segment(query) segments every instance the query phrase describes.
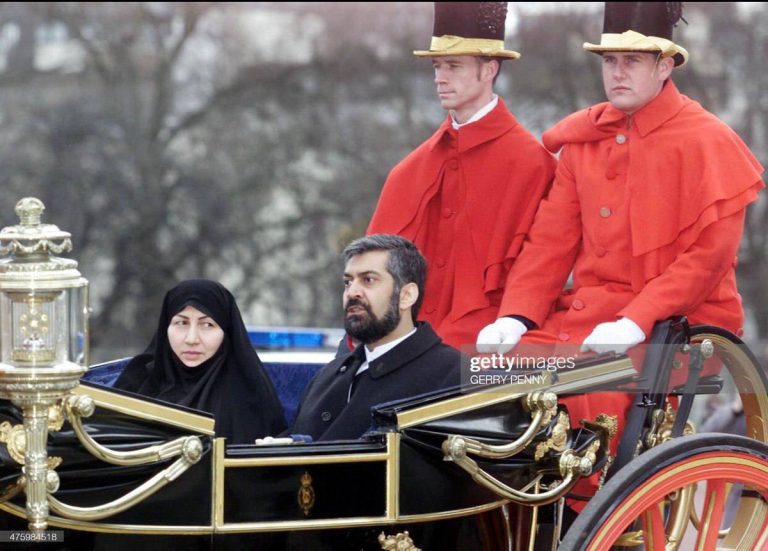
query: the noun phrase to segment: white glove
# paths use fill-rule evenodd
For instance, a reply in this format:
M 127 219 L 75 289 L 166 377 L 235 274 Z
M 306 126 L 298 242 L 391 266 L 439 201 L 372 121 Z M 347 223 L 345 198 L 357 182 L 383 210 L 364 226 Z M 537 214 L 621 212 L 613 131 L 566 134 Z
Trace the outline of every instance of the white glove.
M 503 354 L 515 347 L 522 337 L 527 331 L 527 327 L 517 319 L 509 317 L 502 317 L 497 320 L 480 331 L 477 340 L 477 348 L 478 352 L 496 352 Z
M 632 347 L 644 341 L 646 337 L 641 328 L 629 318 L 624 317 L 615 322 L 602 323 L 596 326 L 587 338 L 584 340 L 580 350 L 582 352 L 593 351 L 597 353 L 614 352 L 618 354 L 622 354 Z

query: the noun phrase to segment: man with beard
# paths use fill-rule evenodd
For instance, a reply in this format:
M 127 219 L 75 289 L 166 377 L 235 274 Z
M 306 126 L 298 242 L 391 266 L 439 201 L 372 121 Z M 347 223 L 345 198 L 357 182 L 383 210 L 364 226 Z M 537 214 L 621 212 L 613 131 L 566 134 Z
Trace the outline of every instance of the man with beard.
M 310 435 L 315 440 L 332 440 L 358 438 L 371 427 L 371 407 L 377 404 L 418 395 L 459 384 L 461 355 L 458 351 L 444 344 L 427 322 L 415 322 L 423 299 L 427 267 L 425 259 L 411 241 L 395 235 L 375 234 L 353 241 L 343 252 L 345 261 L 343 302 L 346 332 L 361 343 L 354 351 L 338 357 L 321 369 L 305 392 L 291 433 Z

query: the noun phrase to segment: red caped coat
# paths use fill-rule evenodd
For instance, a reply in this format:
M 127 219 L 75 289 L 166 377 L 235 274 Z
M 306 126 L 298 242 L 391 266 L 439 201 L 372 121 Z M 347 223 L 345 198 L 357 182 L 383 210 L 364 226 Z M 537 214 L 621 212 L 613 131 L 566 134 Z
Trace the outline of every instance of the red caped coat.
M 740 333 L 744 316 L 735 280 L 736 255 L 741 237 L 746 207 L 763 187 L 761 166 L 739 137 L 725 124 L 684 95 L 669 80 L 659 95 L 630 118 L 606 102 L 573 114 L 544 134 L 546 148 L 562 152 L 551 194 L 542 203 L 520 259 L 510 274 L 500 314 L 520 314 L 532 320 L 544 331 L 554 334 L 562 342 L 581 342 L 598 323 L 629 316 L 649 336 L 654 322 L 676 315 L 686 315 L 692 323 L 709 323 Z M 573 288 L 563 292 L 562 288 L 573 269 Z
M 474 344 L 479 330 L 496 319 L 507 274 L 519 252 L 540 201 L 548 189 L 554 172 L 555 160 L 527 130 L 520 125 L 499 97 L 498 105 L 480 120 L 455 130 L 449 116 L 437 131 L 395 167 L 387 178 L 367 233 L 397 233 L 413 241 L 428 260 L 428 272 L 425 296 L 419 318 L 429 322 L 446 343 L 456 347 Z
M 562 150 L 553 187 L 541 206 L 519 258 L 509 276 L 500 315 L 519 314 L 537 323 L 540 329 L 528 332 L 520 343 L 581 343 L 597 324 L 628 316 L 649 336 L 655 321 L 686 314 L 692 324 L 714 324 L 741 334 L 744 316 L 735 278 L 736 255 L 742 233 L 746 207 L 764 186 L 761 180 L 762 167 L 742 141 L 729 127 L 686 96 L 682 96 L 670 80 L 655 99 L 630 117 L 605 102 L 569 116 L 543 135 L 544 144 L 551 152 Z M 567 400 L 573 426 L 581 419 L 594 419 L 598 413 L 618 414 L 620 430 L 629 401 L 626 395 L 576 396 Z M 572 270 L 573 288 L 562 290 Z

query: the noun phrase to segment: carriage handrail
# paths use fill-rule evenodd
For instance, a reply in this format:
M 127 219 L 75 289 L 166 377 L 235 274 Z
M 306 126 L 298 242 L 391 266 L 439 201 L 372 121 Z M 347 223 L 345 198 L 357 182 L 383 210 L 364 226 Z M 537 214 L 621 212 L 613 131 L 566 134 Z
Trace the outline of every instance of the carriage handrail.
M 95 401 L 88 395 L 70 395 L 65 398 L 64 403 L 65 412 L 78 439 L 87 450 L 97 458 L 108 463 L 124 466 L 139 465 L 158 462 L 178 456 L 182 454 L 190 436 L 183 436 L 163 444 L 150 446 L 142 449 L 122 452 L 115 451 L 99 444 L 89 435 L 83 424 L 82 419 L 91 416 L 95 408 Z
M 103 519 L 129 509 L 152 495 L 177 478 L 201 458 L 203 449 L 200 439 L 194 436 L 184 437 L 181 455 L 176 461 L 130 492 L 110 502 L 91 507 L 81 507 L 68 505 L 55 498 L 50 494 L 58 489 L 58 476 L 53 480 L 49 480 L 49 484 L 47 500 L 51 510 L 63 517 L 84 521 L 90 521 Z
M 474 460 L 465 455 L 451 458 L 457 465 L 470 474 L 471 478 L 480 485 L 490 490 L 498 495 L 514 502 L 530 506 L 539 506 L 548 504 L 558 500 L 573 487 L 580 477 L 591 475 L 595 459 L 589 455 L 594 455 L 594 450 L 590 447 L 581 458 L 572 450 L 567 450 L 560 456 L 559 467 L 562 480 L 543 493 L 528 493 L 517 490 L 505 484 L 486 471 L 480 468 Z M 599 442 L 594 441 L 599 446 Z
M 475 439 L 454 435 L 450 436 L 443 444 L 442 448 L 448 460 L 455 460 L 454 450 L 458 451 L 461 447 L 460 454 L 468 453 L 491 459 L 505 459 L 518 453 L 529 445 L 541 427 L 548 423 L 557 410 L 557 395 L 551 392 L 535 392 L 527 395 L 523 401 L 524 408 L 533 413 L 532 420 L 527 430 L 516 440 L 507 444 L 499 445 L 486 444 Z

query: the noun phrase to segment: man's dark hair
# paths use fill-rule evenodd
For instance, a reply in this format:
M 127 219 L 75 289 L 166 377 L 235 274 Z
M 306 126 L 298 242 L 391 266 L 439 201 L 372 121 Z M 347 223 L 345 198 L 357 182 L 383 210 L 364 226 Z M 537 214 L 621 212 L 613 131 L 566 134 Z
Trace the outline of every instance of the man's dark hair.
M 354 256 L 373 251 L 385 251 L 389 252 L 386 269 L 393 278 L 395 283 L 394 293 L 399 294 L 401 288 L 408 283 L 413 283 L 417 285 L 419 295 L 411 310 L 412 318 L 415 324 L 424 297 L 427 268 L 426 260 L 412 242 L 400 236 L 391 234 L 374 234 L 355 240 L 346 247 L 342 253 L 346 264 Z

